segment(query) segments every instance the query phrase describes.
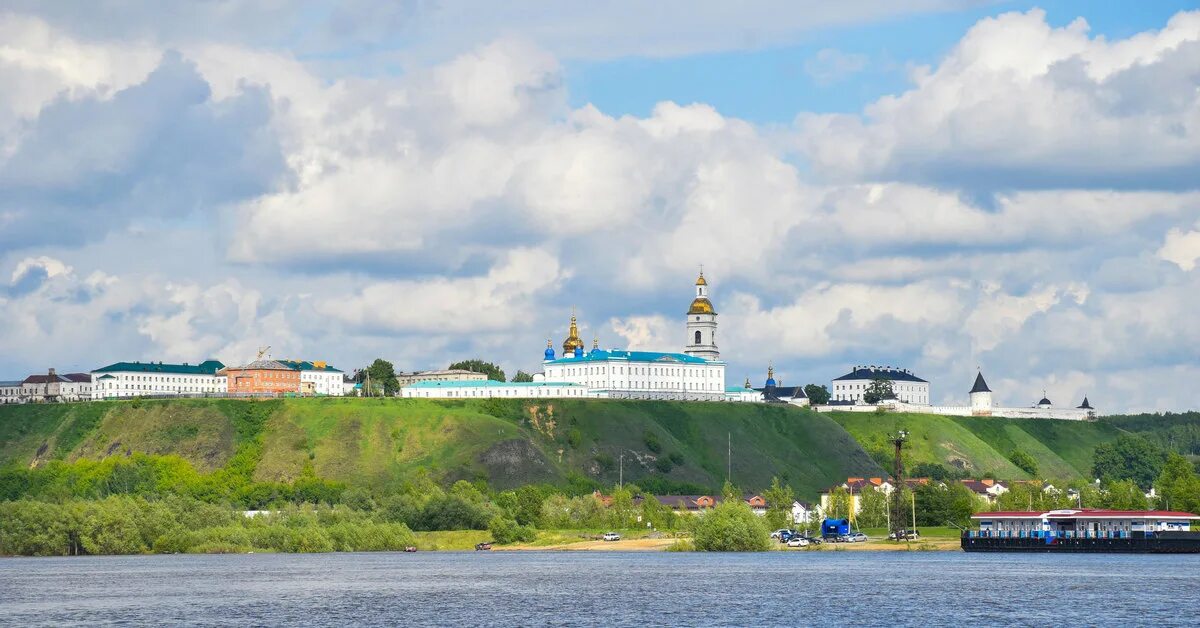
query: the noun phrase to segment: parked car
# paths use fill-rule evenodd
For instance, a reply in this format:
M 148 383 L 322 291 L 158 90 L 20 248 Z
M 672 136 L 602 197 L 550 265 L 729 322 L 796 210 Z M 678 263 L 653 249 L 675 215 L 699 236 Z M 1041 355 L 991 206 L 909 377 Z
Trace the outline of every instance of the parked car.
M 603 541 L 617 541 L 621 540 L 621 536 L 615 532 L 608 532 L 603 535 Z
M 902 530 L 890 533 L 888 537 L 889 540 L 916 540 L 920 538 L 919 532 L 916 530 Z
M 788 547 L 806 547 L 809 545 L 809 541 L 803 537 L 798 535 L 791 538 L 787 543 Z
M 814 545 L 818 545 L 822 544 L 822 539 L 810 535 L 804 534 L 793 538 L 802 538 L 806 540 L 809 544 Z
M 869 540 L 867 536 L 863 533 L 859 532 L 855 532 L 848 535 L 848 542 L 864 542 Z
M 475 545 L 475 551 L 484 551 L 492 549 L 492 544 L 489 542 L 480 542 Z
M 783 535 L 790 531 L 786 529 L 780 529 L 772 532 L 771 531 L 770 538 L 775 539 L 782 539 Z

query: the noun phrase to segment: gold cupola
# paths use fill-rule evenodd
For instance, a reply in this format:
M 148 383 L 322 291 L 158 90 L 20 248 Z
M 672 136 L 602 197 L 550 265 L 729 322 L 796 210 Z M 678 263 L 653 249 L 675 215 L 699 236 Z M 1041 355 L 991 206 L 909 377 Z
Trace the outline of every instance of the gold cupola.
M 696 289 L 696 296 L 689 308 L 688 315 L 701 314 L 716 314 L 715 310 L 711 302 L 708 298 L 707 282 L 701 269 L 699 276 L 695 283 Z
M 579 335 L 576 318 L 573 313 L 570 320 L 569 336 L 564 340 L 563 345 L 564 357 L 568 357 L 574 354 L 577 349 L 582 349 L 584 344 Z

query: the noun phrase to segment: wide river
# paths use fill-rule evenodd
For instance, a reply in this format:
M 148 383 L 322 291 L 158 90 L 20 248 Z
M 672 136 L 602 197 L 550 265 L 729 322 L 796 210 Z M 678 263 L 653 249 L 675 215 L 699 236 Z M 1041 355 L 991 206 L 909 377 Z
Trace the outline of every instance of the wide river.
M 1169 556 L 969 554 L 954 552 L 854 552 L 774 552 L 762 554 L 701 554 L 601 552 L 383 553 L 299 555 L 162 556 L 0 559 L 0 624 L 17 626 L 122 624 L 173 625 L 528 625 L 740 625 L 1038 625 L 1197 625 L 1200 621 L 1200 555 Z

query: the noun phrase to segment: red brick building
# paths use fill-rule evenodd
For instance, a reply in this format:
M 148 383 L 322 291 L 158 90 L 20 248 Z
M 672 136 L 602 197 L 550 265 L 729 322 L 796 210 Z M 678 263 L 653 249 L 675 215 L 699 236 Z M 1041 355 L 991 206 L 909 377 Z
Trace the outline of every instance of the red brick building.
M 297 393 L 301 391 L 300 370 L 275 360 L 260 359 L 243 366 L 227 367 L 221 371 L 227 378 L 227 391 L 231 394 L 265 394 L 272 393 L 276 394 Z

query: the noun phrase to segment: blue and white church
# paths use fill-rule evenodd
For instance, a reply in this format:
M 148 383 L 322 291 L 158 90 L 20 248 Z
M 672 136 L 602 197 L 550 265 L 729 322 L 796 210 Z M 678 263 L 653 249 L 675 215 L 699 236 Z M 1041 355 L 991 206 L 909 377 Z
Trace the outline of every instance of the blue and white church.
M 637 351 L 617 348 L 602 349 L 595 338 L 589 351 L 585 349 L 575 315 L 571 317 L 567 336 L 562 343 L 562 355 L 556 354 L 552 341 L 548 341 L 543 354 L 543 372 L 534 376 L 534 382 L 422 382 L 402 389 L 401 394 L 406 397 L 455 398 L 490 397 L 526 398 L 585 397 L 590 398 L 704 401 L 762 401 L 761 393 L 745 387 L 727 388 L 725 384 L 726 363 L 721 360 L 717 344 L 717 313 L 710 299 L 708 283 L 702 271 L 695 283 L 695 296 L 686 314 L 686 341 L 682 352 Z

